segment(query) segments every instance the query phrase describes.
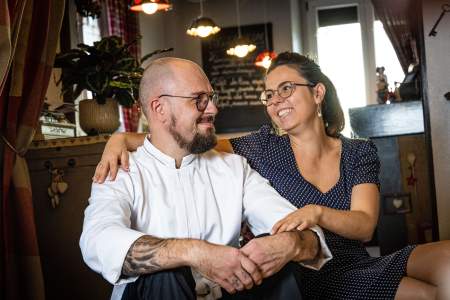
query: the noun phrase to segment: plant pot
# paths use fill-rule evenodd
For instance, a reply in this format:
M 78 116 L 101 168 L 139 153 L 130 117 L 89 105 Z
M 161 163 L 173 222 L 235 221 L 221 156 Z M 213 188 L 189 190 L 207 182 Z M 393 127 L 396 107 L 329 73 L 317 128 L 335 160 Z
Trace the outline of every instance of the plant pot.
M 110 134 L 116 131 L 120 125 L 119 118 L 119 113 L 117 101 L 110 99 L 107 99 L 105 104 L 98 104 L 95 99 L 91 99 L 81 100 L 79 103 L 79 116 L 80 126 L 86 134 L 91 135 L 106 134 Z

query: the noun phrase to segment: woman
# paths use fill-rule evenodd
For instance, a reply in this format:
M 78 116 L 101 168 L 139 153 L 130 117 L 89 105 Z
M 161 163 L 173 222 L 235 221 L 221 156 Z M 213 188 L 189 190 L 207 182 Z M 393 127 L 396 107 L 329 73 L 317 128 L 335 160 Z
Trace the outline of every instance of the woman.
M 377 223 L 379 207 L 378 175 L 380 165 L 373 142 L 345 138 L 340 133 L 344 126 L 343 114 L 333 85 L 312 60 L 299 54 L 286 52 L 279 55 L 268 70 L 265 83 L 266 89 L 261 96 L 261 100 L 266 106 L 273 123 L 287 134 L 281 135 L 274 134 L 271 127 L 263 126 L 258 133 L 230 140 L 235 153 L 245 156 L 252 167 L 269 180 L 281 195 L 297 206 L 298 210 L 278 222 L 273 228 L 273 233 L 297 228 L 301 230 L 317 224 L 327 231 L 327 242 L 335 257 L 319 271 L 302 269 L 302 283 L 306 297 L 310 299 L 394 299 L 450 299 L 450 242 L 446 241 L 416 246 L 409 246 L 390 255 L 376 258 L 370 257 L 361 242 L 370 240 Z M 126 148 L 133 150 L 143 143 L 144 135 L 120 135 L 115 135 L 108 143 L 101 161 L 94 176 L 94 181 L 102 182 L 110 168 L 113 178 L 117 172 L 118 155 L 123 166 L 128 166 Z

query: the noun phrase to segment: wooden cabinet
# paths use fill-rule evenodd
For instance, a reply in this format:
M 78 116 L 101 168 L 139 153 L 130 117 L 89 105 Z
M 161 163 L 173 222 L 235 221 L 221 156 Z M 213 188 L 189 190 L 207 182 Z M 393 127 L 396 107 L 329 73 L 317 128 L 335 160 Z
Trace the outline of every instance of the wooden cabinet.
M 91 270 L 84 264 L 79 246 L 79 239 L 81 234 L 84 210 L 87 205 L 91 187 L 91 179 L 104 147 L 107 136 L 85 137 L 35 142 L 26 156 L 30 172 L 37 232 L 46 292 L 46 299 L 109 299 L 111 294 L 112 286 L 98 274 Z M 47 190 L 51 182 L 51 175 L 48 169 L 50 167 L 64 170 L 63 180 L 68 183 L 68 189 L 62 196 L 58 206 L 53 209 Z

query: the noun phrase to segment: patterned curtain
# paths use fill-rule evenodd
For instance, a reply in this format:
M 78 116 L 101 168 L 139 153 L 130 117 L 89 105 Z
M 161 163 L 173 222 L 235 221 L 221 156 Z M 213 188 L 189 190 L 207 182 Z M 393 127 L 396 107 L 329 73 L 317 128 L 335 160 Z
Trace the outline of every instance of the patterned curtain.
M 105 0 L 105 4 L 107 28 L 108 35 L 116 35 L 122 37 L 125 43 L 131 42 L 139 36 L 139 29 L 138 14 L 130 11 L 126 0 Z M 134 105 L 130 108 L 122 107 L 124 126 L 125 131 L 130 132 L 137 132 L 140 115 L 140 110 L 138 105 Z M 137 43 L 131 47 L 131 53 L 138 58 L 140 57 L 140 43 Z
M 23 157 L 33 137 L 39 118 L 51 73 L 64 12 L 64 1 L 58 0 L 0 0 L 0 126 L 1 140 L 0 153 L 3 157 L 1 190 L 0 223 L 1 262 L 0 267 L 0 299 L 45 299 L 45 295 L 35 223 L 30 180 L 26 162 Z
M 419 24 L 418 13 L 421 1 L 417 0 L 398 0 L 394 2 L 390 0 L 372 0 L 376 15 L 378 16 L 396 52 L 397 56 L 405 74 L 407 73 L 408 66 L 412 63 L 417 65 L 419 63 L 418 46 Z

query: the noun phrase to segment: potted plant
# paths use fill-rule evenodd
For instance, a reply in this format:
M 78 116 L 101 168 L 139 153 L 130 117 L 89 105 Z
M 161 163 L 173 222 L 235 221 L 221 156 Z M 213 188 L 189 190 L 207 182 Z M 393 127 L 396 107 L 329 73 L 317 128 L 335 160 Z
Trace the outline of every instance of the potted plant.
M 131 55 L 129 48 L 140 39 L 140 37 L 128 44 L 124 44 L 121 38 L 116 36 L 111 36 L 103 38 L 92 46 L 80 43 L 77 48 L 58 54 L 55 59 L 54 67 L 62 68 L 62 94 L 74 101 L 85 90 L 91 91 L 94 98 L 80 101 L 79 108 L 80 126 L 87 134 L 92 135 L 103 133 L 113 133 L 119 126 L 119 115 L 117 103 L 127 107 L 131 106 L 138 100 L 139 84 L 143 71 L 141 67 L 142 62 L 156 54 L 173 50 L 172 48 L 155 51 L 146 55 L 139 60 Z

